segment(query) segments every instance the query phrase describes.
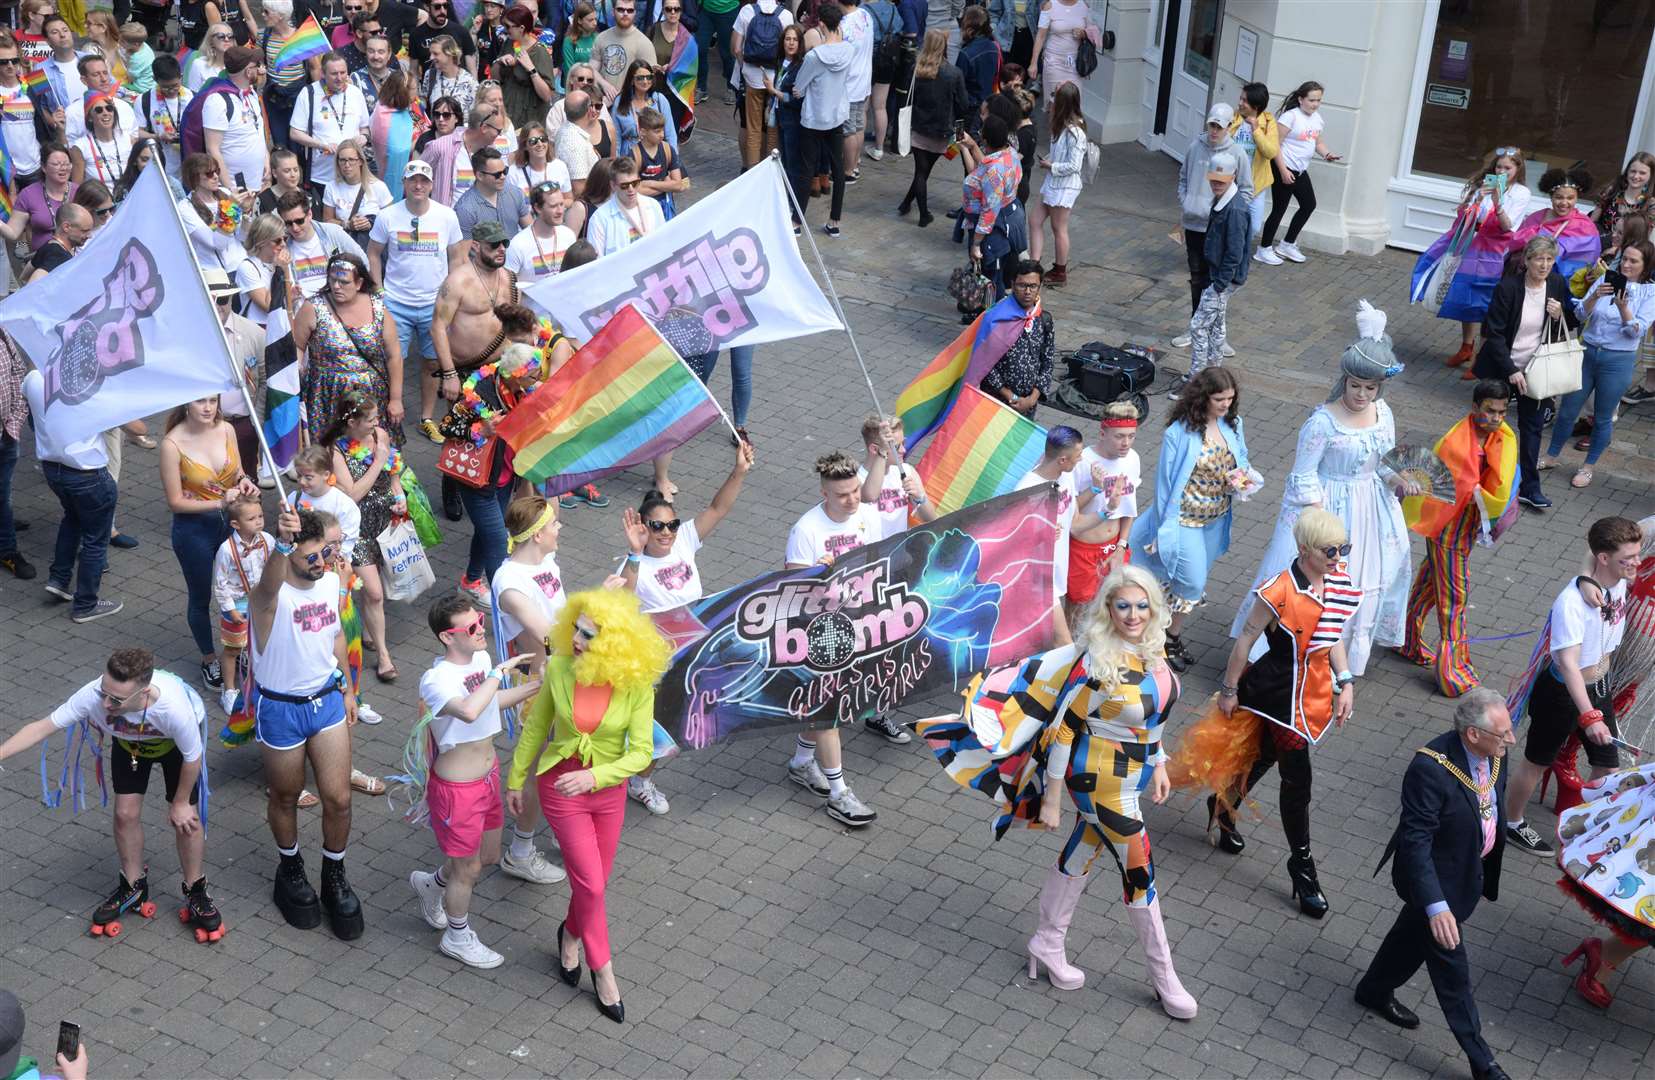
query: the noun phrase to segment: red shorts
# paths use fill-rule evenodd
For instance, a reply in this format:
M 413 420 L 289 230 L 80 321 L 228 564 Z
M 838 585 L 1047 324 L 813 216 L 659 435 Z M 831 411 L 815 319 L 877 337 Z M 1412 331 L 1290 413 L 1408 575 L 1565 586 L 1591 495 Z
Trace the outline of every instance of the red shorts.
M 1110 542 L 1094 544 L 1071 539 L 1069 549 L 1069 567 L 1066 599 L 1072 603 L 1078 604 L 1090 602 L 1097 595 L 1102 579 L 1102 566 L 1119 550 L 1123 551 L 1122 563 L 1130 563 L 1130 551 L 1124 543 Z
M 504 813 L 500 791 L 499 765 L 497 759 L 489 774 L 477 780 L 460 782 L 445 780 L 433 772 L 428 775 L 426 796 L 430 821 L 440 849 L 445 856 L 463 858 L 476 854 L 481 848 L 484 832 L 503 828 Z

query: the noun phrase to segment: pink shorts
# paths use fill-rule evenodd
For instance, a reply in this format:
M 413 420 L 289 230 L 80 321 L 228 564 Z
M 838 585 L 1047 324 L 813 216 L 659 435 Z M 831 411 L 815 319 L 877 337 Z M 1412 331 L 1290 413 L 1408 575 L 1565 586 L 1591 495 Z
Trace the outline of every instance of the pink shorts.
M 477 780 L 460 782 L 445 780 L 433 772 L 429 773 L 426 795 L 430 821 L 440 849 L 445 856 L 463 858 L 476 854 L 480 849 L 484 832 L 503 828 L 504 814 L 500 790 L 499 764 L 497 760 L 489 774 Z

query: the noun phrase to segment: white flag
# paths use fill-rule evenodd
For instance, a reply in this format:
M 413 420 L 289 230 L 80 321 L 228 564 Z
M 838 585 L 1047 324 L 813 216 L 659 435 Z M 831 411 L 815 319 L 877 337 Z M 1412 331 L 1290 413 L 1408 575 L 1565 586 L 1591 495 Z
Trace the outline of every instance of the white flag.
M 576 339 L 588 340 L 629 301 L 639 308 L 683 357 L 692 357 L 738 345 L 753 345 L 844 328 L 804 264 L 792 231 L 785 177 L 777 160 L 767 159 L 676 216 L 662 228 L 595 262 L 522 287 L 522 293 Z
M 176 215 L 161 170 L 153 166 L 145 171 L 110 221 L 68 262 L 0 303 L 0 323 L 40 371 L 44 380 L 44 409 L 33 420 L 48 429 L 54 442 L 64 445 L 196 399 L 222 393 L 239 393 L 215 310 Z

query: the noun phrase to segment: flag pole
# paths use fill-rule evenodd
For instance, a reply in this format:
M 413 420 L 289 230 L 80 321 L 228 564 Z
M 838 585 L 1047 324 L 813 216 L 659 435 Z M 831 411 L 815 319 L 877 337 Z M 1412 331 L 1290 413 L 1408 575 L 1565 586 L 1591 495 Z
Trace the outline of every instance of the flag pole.
M 642 320 L 654 330 L 675 358 L 703 387 L 708 398 L 714 405 L 733 437 L 739 442 L 743 441 L 733 422 L 707 384 L 705 378 L 698 374 L 665 336 L 661 335 L 653 320 L 633 301 L 628 301 L 623 307 L 632 307 Z
M 249 418 L 263 457 L 271 473 L 279 500 L 285 505 L 288 496 L 282 483 L 281 472 L 268 445 L 256 404 L 245 381 L 244 374 L 234 355 L 223 320 L 218 315 L 216 300 L 208 287 L 177 206 L 166 186 L 166 178 L 161 174 L 160 179 L 167 203 L 173 211 L 172 217 L 178 229 L 180 240 L 197 271 L 196 280 L 211 310 L 228 366 L 240 389 L 248 410 Z M 161 172 L 161 166 L 157 154 L 150 162 L 149 169 Z

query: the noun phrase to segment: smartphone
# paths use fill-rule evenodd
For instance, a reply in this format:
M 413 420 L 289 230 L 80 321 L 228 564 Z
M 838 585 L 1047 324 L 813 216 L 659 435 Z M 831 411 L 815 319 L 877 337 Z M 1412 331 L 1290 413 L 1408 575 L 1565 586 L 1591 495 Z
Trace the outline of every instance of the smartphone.
M 57 1053 L 67 1060 L 73 1060 L 79 1055 L 80 1041 L 80 1029 L 77 1024 L 67 1021 L 61 1021 L 58 1036 Z
M 1507 177 L 1505 173 L 1485 174 L 1484 185 L 1492 188 L 1496 191 L 1502 193 L 1506 190 L 1507 184 Z
M 958 141 L 965 132 L 965 122 L 962 120 L 957 120 L 954 124 L 953 140 Z
M 238 171 L 233 176 L 238 191 L 244 191 L 248 190 L 243 173 Z
M 1613 269 L 1605 270 L 1604 278 L 1611 286 L 1614 292 L 1618 294 L 1626 291 L 1627 279 L 1623 273 Z

